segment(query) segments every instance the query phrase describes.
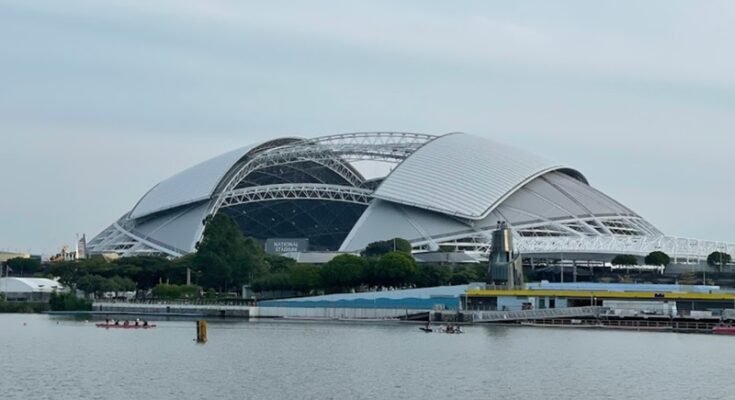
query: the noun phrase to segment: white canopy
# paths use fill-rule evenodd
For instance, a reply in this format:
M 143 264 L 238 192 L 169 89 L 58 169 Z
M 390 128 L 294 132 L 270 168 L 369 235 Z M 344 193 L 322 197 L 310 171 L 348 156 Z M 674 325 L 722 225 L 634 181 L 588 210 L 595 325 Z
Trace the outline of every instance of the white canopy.
M 54 280 L 43 278 L 31 278 L 9 277 L 0 278 L 0 293 L 51 293 L 57 291 L 61 291 L 65 290 L 65 286 Z

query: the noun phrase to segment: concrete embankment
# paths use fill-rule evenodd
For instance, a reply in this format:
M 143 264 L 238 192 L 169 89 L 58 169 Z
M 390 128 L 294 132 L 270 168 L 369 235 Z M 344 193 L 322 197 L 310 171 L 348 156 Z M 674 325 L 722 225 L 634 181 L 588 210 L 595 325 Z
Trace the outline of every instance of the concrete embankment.
M 92 305 L 92 311 L 96 313 L 105 313 L 127 315 L 155 315 L 189 317 L 194 317 L 249 318 L 253 316 L 252 309 L 257 307 L 238 305 L 195 304 L 138 303 L 96 302 Z
M 95 314 L 153 315 L 168 316 L 214 317 L 221 318 L 281 318 L 304 319 L 323 319 L 334 320 L 338 319 L 357 320 L 394 319 L 410 317 L 414 315 L 428 312 L 428 310 L 404 309 L 348 308 L 298 307 L 268 307 L 237 305 L 227 305 L 165 304 L 117 303 L 107 302 L 95 302 L 92 309 Z

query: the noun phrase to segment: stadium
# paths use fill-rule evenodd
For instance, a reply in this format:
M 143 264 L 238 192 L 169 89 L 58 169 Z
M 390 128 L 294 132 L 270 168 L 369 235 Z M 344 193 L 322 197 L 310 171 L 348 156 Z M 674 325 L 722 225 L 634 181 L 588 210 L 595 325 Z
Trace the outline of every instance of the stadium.
M 465 254 L 476 260 L 487 260 L 491 233 L 502 220 L 513 228 L 516 249 L 526 255 L 561 259 L 570 257 L 606 260 L 619 253 L 643 256 L 657 250 L 668 253 L 676 264 L 702 264 L 713 250 L 733 254 L 733 244 L 667 236 L 641 216 L 611 197 L 595 189 L 580 171 L 519 149 L 466 133 L 451 133 L 439 136 L 414 133 L 378 132 L 341 134 L 307 139 L 294 137 L 280 138 L 231 151 L 185 170 L 155 185 L 124 215 L 88 243 L 90 254 L 115 253 L 122 256 L 157 254 L 175 257 L 194 252 L 203 234 L 205 217 L 224 212 L 236 221 L 243 234 L 263 242 L 279 238 L 308 239 L 308 252 L 355 252 L 372 242 L 398 237 L 409 240 L 416 254 L 441 251 Z

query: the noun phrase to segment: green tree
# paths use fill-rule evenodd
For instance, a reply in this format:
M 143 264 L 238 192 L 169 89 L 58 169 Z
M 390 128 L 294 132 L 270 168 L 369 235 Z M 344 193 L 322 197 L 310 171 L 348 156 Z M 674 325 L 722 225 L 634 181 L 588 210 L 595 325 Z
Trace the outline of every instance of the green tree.
M 623 255 L 619 255 L 615 256 L 611 262 L 613 265 L 620 266 L 633 266 L 638 265 L 638 260 L 636 256 L 627 254 L 621 254 Z
M 108 288 L 108 283 L 107 279 L 101 276 L 97 275 L 85 275 L 77 280 L 76 284 L 76 288 L 83 291 L 88 294 L 93 294 L 96 296 L 98 296 Z
M 80 264 L 76 262 L 61 262 L 50 264 L 47 270 L 49 274 L 59 278 L 59 282 L 66 286 L 73 287 L 77 287 L 80 278 L 88 274 L 88 271 L 80 267 Z M 79 288 L 80 290 L 84 289 Z
M 182 297 L 182 291 L 180 285 L 161 283 L 163 284 L 157 284 L 151 291 L 152 295 L 156 298 L 161 299 L 177 299 Z
M 363 258 L 349 254 L 342 254 L 334 258 L 322 267 L 320 272 L 320 276 L 325 288 L 335 291 L 339 290 L 343 290 L 354 287 L 359 286 L 364 275 L 364 270 L 366 266 L 366 262 Z
M 645 258 L 644 263 L 647 265 L 663 266 L 665 267 L 669 265 L 671 261 L 670 256 L 665 253 L 661 251 L 655 251 L 648 254 Z
M 394 251 L 409 254 L 411 255 L 412 247 L 409 241 L 401 238 L 395 238 L 387 240 L 375 242 L 368 244 L 363 254 L 368 257 L 379 257 Z
M 179 285 L 182 298 L 200 298 L 202 295 L 202 288 L 197 285 Z
M 138 256 L 134 257 L 124 257 L 115 261 L 111 264 L 115 274 L 128 278 L 134 281 L 140 289 L 146 290 L 152 288 L 159 283 L 170 281 L 183 283 L 185 279 L 185 268 L 180 267 L 175 267 L 176 263 L 181 263 L 191 260 L 191 256 L 182 257 L 183 261 L 171 261 L 166 258 L 157 256 Z
M 453 270 L 450 282 L 453 285 L 460 285 L 467 284 L 471 282 L 476 282 L 484 280 L 485 267 L 478 263 L 479 268 L 472 266 L 463 265 L 457 267 Z
M 307 264 L 301 265 L 297 264 L 290 268 L 290 282 L 294 290 L 304 293 L 308 293 L 322 288 L 322 282 L 320 272 L 320 268 L 316 266 Z
M 256 291 L 273 291 L 288 290 L 292 289 L 292 285 L 290 280 L 290 276 L 288 273 L 280 272 L 278 273 L 270 274 L 260 278 L 256 279 L 252 282 L 252 289 Z
M 267 263 L 269 268 L 268 269 L 270 273 L 285 273 L 289 272 L 291 268 L 297 264 L 296 260 L 292 258 L 278 255 L 269 255 L 265 255 L 265 260 Z
M 374 273 L 376 279 L 380 284 L 388 286 L 403 286 L 409 284 L 414 283 L 418 269 L 416 262 L 410 255 L 403 252 L 396 251 L 388 253 L 382 256 L 378 262 Z
M 264 251 L 257 242 L 252 239 L 244 237 L 237 225 L 231 218 L 223 214 L 218 214 L 205 220 L 205 229 L 202 240 L 197 246 L 198 250 L 194 258 L 193 263 L 201 277 L 200 283 L 207 287 L 219 288 L 221 292 L 232 289 L 239 289 L 242 284 L 250 282 L 264 273 L 267 268 Z
M 21 258 L 19 257 L 10 259 L 5 262 L 6 266 L 12 270 L 13 275 L 28 276 L 32 275 L 41 270 L 41 263 L 39 259 L 35 258 Z
M 730 254 L 722 252 L 717 251 L 710 253 L 707 259 L 708 265 L 713 266 L 717 266 L 721 268 L 728 264 L 732 261 Z
M 611 262 L 612 265 L 616 265 L 629 266 L 638 265 L 638 258 L 631 254 L 619 254 L 613 258 Z
M 451 281 L 452 275 L 452 271 L 450 267 L 445 265 L 419 264 L 417 272 L 415 282 L 418 287 L 424 287 L 441 286 L 449 284 Z
M 83 276 L 76 281 L 76 288 L 89 294 L 93 294 L 98 297 L 103 293 L 111 292 L 136 291 L 136 283 L 129 278 L 125 277 L 115 276 L 108 278 L 98 275 L 89 274 Z
M 92 303 L 84 299 L 80 299 L 70 293 L 60 294 L 52 293 L 49 302 L 50 309 L 53 311 L 90 311 L 92 308 Z
M 110 286 L 114 287 L 114 291 L 119 291 L 126 292 L 135 291 L 137 287 L 136 283 L 131 279 L 127 277 L 113 276 L 112 278 L 108 278 L 109 284 Z

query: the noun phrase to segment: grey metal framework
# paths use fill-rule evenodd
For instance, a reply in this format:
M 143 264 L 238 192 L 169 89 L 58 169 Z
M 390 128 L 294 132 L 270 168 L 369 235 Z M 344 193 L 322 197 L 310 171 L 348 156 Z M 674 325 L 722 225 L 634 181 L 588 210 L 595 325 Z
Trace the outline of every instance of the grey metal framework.
M 350 251 L 362 249 L 372 241 L 402 236 L 411 242 L 416 252 L 432 251 L 447 246 L 482 259 L 486 258 L 496 221 L 506 221 L 514 230 L 516 247 L 524 253 L 646 254 L 654 250 L 666 251 L 678 262 L 702 262 L 712 250 L 735 253 L 734 244 L 668 237 L 641 216 L 590 185 L 582 173 L 572 168 L 487 139 L 460 133 L 439 136 L 400 132 L 370 132 L 333 135 L 314 138 L 281 138 L 235 150 L 192 167 L 156 185 L 127 213 L 89 242 L 90 253 L 159 254 L 176 257 L 193 251 L 203 232 L 203 219 L 222 211 L 234 216 L 243 231 L 265 240 L 265 235 L 294 234 L 312 235 L 324 249 Z M 359 166 L 366 163 L 387 163 L 390 167 L 383 175 L 366 179 Z
M 204 162 L 160 183 L 145 195 L 134 209 L 89 242 L 92 253 L 117 253 L 123 255 L 150 254 L 163 254 L 175 257 L 191 252 L 203 231 L 200 221 L 224 208 L 233 208 L 247 204 L 281 200 L 308 201 L 314 200 L 365 205 L 370 203 L 373 190 L 367 189 L 375 180 L 367 181 L 351 163 L 359 161 L 383 162 L 397 165 L 426 143 L 437 137 L 432 135 L 402 132 L 366 132 L 326 136 L 312 139 L 288 138 L 278 139 L 255 146 L 250 146 Z M 183 224 L 183 220 L 190 235 L 185 246 L 171 246 L 169 236 L 160 233 L 175 223 Z M 310 177 L 310 182 L 276 183 L 280 171 L 285 168 L 295 169 Z M 208 197 L 204 207 L 187 209 L 192 204 L 202 201 L 202 190 L 177 190 L 180 185 L 197 185 L 216 188 Z M 321 168 L 341 178 L 341 184 L 322 179 L 306 170 L 306 165 L 315 170 Z M 274 176 L 273 183 L 254 186 L 248 179 L 257 173 Z M 158 225 L 142 233 L 138 228 L 142 226 Z M 195 193 L 197 197 L 182 198 L 180 193 Z M 222 169 L 222 160 L 230 163 L 226 170 Z M 185 208 L 181 213 L 175 213 L 179 208 Z M 145 209 L 137 210 L 144 203 Z M 275 167 L 278 171 L 268 171 Z
M 348 187 L 335 185 L 315 184 L 278 184 L 272 185 L 259 186 L 233 190 L 222 194 L 219 200 L 220 208 L 230 207 L 253 202 L 260 202 L 276 200 L 293 199 L 326 200 L 361 204 L 368 205 L 371 199 L 371 190 L 354 187 Z
M 396 162 L 400 162 L 425 143 L 436 137 L 428 135 L 411 133 L 351 133 L 353 134 L 337 135 L 301 141 L 289 146 L 277 148 L 259 154 L 249 160 L 237 169 L 224 186 L 222 193 L 232 192 L 248 175 L 257 170 L 276 165 L 285 165 L 306 160 L 322 163 L 337 173 L 355 186 L 362 184 L 365 180 L 347 163 L 366 160 Z

